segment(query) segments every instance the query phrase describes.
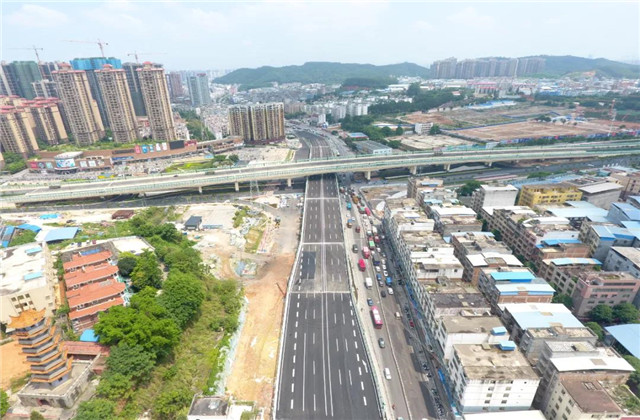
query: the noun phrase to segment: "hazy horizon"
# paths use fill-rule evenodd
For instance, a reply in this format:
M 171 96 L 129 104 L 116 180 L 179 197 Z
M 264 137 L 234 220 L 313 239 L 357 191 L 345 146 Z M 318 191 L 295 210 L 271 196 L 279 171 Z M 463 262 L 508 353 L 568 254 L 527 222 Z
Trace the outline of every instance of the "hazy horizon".
M 602 2 L 504 3 L 473 1 L 462 3 L 353 2 L 339 3 L 328 1 L 300 2 L 160 2 L 115 1 L 76 3 L 35 1 L 2 4 L 2 39 L 0 43 L 0 59 L 7 61 L 36 59 L 33 50 L 14 49 L 37 45 L 42 61 L 67 61 L 74 58 L 101 56 L 97 44 L 69 42 L 63 40 L 93 41 L 98 38 L 108 43 L 104 55 L 135 62 L 132 52 L 139 51 L 141 61 L 162 62 L 167 69 L 229 69 L 297 65 L 312 61 L 371 64 L 380 65 L 407 62 L 428 66 L 434 61 L 454 56 L 459 59 L 487 57 L 517 57 L 537 55 L 570 55 L 588 58 L 605 58 L 616 61 L 640 61 L 640 3 Z

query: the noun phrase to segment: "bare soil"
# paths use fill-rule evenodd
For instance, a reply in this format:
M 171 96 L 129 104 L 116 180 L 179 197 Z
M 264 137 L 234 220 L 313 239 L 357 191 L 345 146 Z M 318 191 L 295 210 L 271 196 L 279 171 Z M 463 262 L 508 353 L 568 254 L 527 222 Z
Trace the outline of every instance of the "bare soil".
M 17 341 L 12 341 L 0 346 L 0 388 L 4 390 L 9 388 L 12 380 L 20 378 L 29 372 L 29 366 L 26 361 L 26 357 L 21 352 L 20 346 Z

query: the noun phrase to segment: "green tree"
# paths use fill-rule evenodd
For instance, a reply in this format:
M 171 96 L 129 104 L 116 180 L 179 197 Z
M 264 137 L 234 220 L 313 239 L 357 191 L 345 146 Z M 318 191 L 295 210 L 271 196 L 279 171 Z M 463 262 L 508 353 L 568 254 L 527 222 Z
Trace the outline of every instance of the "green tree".
M 228 160 L 235 164 L 240 160 L 239 156 L 236 154 L 232 154 L 228 156 Z
M 430 129 L 429 131 L 429 135 L 436 135 L 441 133 L 441 129 L 440 129 L 439 125 L 435 124 L 433 124 Z
M 194 275 L 178 271 L 172 270 L 163 286 L 163 293 L 159 298 L 160 304 L 164 306 L 171 315 L 179 327 L 183 329 L 187 326 L 190 321 L 194 319 L 199 310 L 204 298 L 204 294 L 202 284 Z
M 458 189 L 458 192 L 460 196 L 470 196 L 476 189 L 480 188 L 481 184 L 479 181 L 475 180 L 471 180 L 466 182 L 463 186 Z
M 106 398 L 113 401 L 124 399 L 128 399 L 131 397 L 134 390 L 134 384 L 131 377 L 120 373 L 112 373 L 108 371 L 102 375 L 96 391 L 98 396 Z
M 568 309 L 572 309 L 573 307 L 573 300 L 571 296 L 564 294 L 558 294 L 553 297 L 552 302 L 553 303 L 560 303 L 565 305 Z
M 603 304 L 599 304 L 591 310 L 589 315 L 590 319 L 598 323 L 610 323 L 613 319 L 613 312 L 612 308 L 608 306 Z
M 76 414 L 75 420 L 109 420 L 113 418 L 115 413 L 115 403 L 105 399 L 99 398 L 95 398 L 81 403 Z
M 414 83 L 410 84 L 406 92 L 407 96 L 412 97 L 412 98 L 418 96 L 421 92 L 420 85 L 419 81 Z
M 403 135 L 404 133 L 404 131 L 402 127 L 398 126 L 395 131 L 395 135 L 398 136 Z
M 385 126 L 381 128 L 381 132 L 384 137 L 388 137 L 392 135 L 393 133 L 393 132 L 390 127 L 386 126 Z
M 121 253 L 118 259 L 118 268 L 121 275 L 125 277 L 129 277 L 134 269 L 137 263 L 137 257 L 131 253 L 125 252 Z
M 40 412 L 33 410 L 32 410 L 30 414 L 30 420 L 45 420 L 45 418 Z
M 141 290 L 149 286 L 157 289 L 161 287 L 162 273 L 157 259 L 154 253 L 146 249 L 138 258 L 136 265 L 131 274 L 132 285 L 137 290 Z
M 155 359 L 153 354 L 147 351 L 140 345 L 130 345 L 125 343 L 121 343 L 111 349 L 110 355 L 107 359 L 106 363 L 109 374 L 121 374 L 128 377 L 133 377 L 138 382 L 143 382 L 149 379 L 152 370 L 155 365 Z
M 494 237 L 496 241 L 500 241 L 502 240 L 502 236 L 501 231 L 497 229 L 494 229 L 490 232 L 493 233 Z
M 597 323 L 592 321 L 584 324 L 584 325 L 592 330 L 596 335 L 600 341 L 604 340 L 604 332 L 603 328 Z
M 0 389 L 0 417 L 3 417 L 7 412 L 9 408 L 9 399 L 7 393 L 3 390 Z
M 158 228 L 156 232 L 163 240 L 174 243 L 178 243 L 182 240 L 182 236 L 173 223 L 165 223 Z
M 153 407 L 153 412 L 159 418 L 165 420 L 172 420 L 177 418 L 181 411 L 185 409 L 189 404 L 192 398 L 191 392 L 187 389 L 179 389 L 162 392 L 154 402 Z
M 625 355 L 624 358 L 635 370 L 630 376 L 629 378 L 629 382 L 636 386 L 640 385 L 640 359 L 630 355 Z
M 629 323 L 638 320 L 640 313 L 636 307 L 630 303 L 626 302 L 614 306 L 612 310 L 613 319 L 620 323 Z

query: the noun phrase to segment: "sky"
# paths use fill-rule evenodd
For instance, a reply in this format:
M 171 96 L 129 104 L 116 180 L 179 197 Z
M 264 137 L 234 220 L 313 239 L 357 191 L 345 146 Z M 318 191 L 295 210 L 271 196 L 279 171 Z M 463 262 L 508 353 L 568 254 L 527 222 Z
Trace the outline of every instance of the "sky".
M 294 65 L 312 61 L 388 64 L 408 61 L 422 65 L 453 56 L 459 59 L 493 56 L 514 57 L 532 55 L 570 55 L 628 61 L 640 59 L 640 2 L 542 1 L 533 2 L 503 1 L 434 2 L 430 1 L 262 1 L 247 2 L 195 1 L 35 1 L 0 0 L 0 60 L 35 60 L 34 50 L 19 49 L 34 45 L 42 49 L 40 56 L 43 61 L 67 61 L 76 57 L 100 56 L 97 44 L 72 42 L 66 40 L 94 41 L 98 39 L 108 42 L 104 54 L 133 62 L 135 57 L 126 55 L 138 51 L 141 61 L 161 62 L 168 70 L 231 69 L 247 67 Z

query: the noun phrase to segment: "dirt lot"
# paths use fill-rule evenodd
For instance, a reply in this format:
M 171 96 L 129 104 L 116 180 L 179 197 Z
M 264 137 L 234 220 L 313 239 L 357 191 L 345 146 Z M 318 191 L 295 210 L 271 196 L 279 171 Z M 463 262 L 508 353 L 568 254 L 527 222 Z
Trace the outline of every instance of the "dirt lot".
M 23 377 L 29 370 L 29 366 L 26 361 L 26 357 L 21 354 L 20 346 L 18 345 L 17 341 L 12 341 L 1 346 L 0 347 L 0 388 L 4 390 L 8 389 L 12 380 Z
M 400 140 L 403 146 L 408 150 L 424 150 L 439 147 L 444 147 L 462 145 L 473 144 L 473 142 L 444 135 L 405 135 L 391 138 L 388 140 Z
M 500 125 L 467 129 L 457 131 L 459 134 L 489 141 L 497 140 L 521 138 L 572 135 L 586 135 L 600 133 L 607 133 L 609 129 L 609 125 L 606 121 L 598 120 L 593 121 L 579 122 L 575 126 L 571 123 L 562 124 L 561 122 L 552 123 L 531 121 Z
M 264 147 L 246 148 L 235 151 L 234 153 L 238 155 L 241 160 L 246 161 L 266 161 L 268 162 L 285 161 L 291 150 L 287 147 L 265 146 Z

